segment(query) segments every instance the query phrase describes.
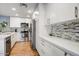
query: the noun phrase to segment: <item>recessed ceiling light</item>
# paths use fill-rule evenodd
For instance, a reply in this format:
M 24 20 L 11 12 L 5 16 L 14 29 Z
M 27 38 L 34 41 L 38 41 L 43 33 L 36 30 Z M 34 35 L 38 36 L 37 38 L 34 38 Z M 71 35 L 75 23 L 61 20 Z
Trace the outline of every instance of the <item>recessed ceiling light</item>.
M 16 11 L 16 8 L 12 8 L 13 11 Z
M 28 9 L 28 13 L 31 13 L 33 11 L 29 10 Z
M 16 16 L 19 16 L 19 14 L 16 14 Z
M 23 7 L 27 7 L 27 4 L 25 3 L 20 3 L 20 6 Z
M 39 14 L 39 12 L 37 11 L 34 12 L 35 14 Z

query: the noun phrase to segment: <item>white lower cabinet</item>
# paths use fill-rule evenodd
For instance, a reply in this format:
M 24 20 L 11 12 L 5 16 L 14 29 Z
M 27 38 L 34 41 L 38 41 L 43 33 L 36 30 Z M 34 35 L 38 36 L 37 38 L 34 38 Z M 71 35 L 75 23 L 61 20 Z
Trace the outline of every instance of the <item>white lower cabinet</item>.
M 40 55 L 45 56 L 64 56 L 65 52 L 58 48 L 52 44 L 52 45 L 48 42 L 43 39 L 39 39 L 39 47 L 41 48 L 37 49 L 40 51 L 38 51 Z
M 16 33 L 13 33 L 11 36 L 11 49 L 15 43 L 17 38 L 15 37 L 17 36 Z
M 5 56 L 6 54 L 6 50 L 7 46 L 6 45 L 6 41 L 7 39 L 6 38 L 10 36 L 11 36 L 11 49 L 15 43 L 17 38 L 16 37 L 16 33 L 14 32 L 15 33 L 10 33 L 12 34 L 7 36 L 1 37 L 0 38 L 0 56 Z
M 0 56 L 4 56 L 5 55 L 5 51 L 4 46 L 5 48 L 4 40 L 3 38 L 0 42 Z

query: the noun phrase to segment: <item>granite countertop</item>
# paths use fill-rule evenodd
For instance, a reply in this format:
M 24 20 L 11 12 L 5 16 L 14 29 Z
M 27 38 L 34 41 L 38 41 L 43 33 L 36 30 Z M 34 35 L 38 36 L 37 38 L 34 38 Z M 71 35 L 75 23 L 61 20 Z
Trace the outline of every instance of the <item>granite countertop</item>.
M 68 40 L 62 38 L 56 37 L 51 36 L 53 37 L 47 36 L 39 36 L 42 38 L 52 44 L 64 51 L 70 54 L 75 56 L 79 56 L 79 42 L 77 42 L 69 40 Z

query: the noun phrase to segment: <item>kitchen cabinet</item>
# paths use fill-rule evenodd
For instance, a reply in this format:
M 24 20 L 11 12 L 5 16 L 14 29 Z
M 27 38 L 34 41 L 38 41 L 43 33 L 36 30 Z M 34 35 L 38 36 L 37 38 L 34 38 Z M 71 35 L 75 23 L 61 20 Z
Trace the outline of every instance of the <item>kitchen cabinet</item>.
M 0 41 L 0 56 L 6 55 L 4 53 L 5 51 L 4 46 L 5 48 L 4 40 L 5 39 L 1 40 Z
M 14 32 L 11 36 L 11 49 L 13 47 L 17 40 L 17 34 Z
M 39 37 L 38 40 L 36 38 L 36 48 L 40 56 L 44 56 L 45 54 L 45 52 L 42 46 L 41 47 L 41 42 Z
M 16 32 L 5 32 L 7 33 L 2 33 L 0 36 L 0 56 L 5 56 L 10 54 L 10 51 L 13 46 L 17 40 L 15 39 L 17 39 L 16 34 Z
M 40 48 L 38 50 L 39 54 L 43 56 L 64 56 L 65 52 L 53 45 L 52 45 L 48 42 L 41 38 L 39 40 L 39 46 Z
M 8 56 L 10 53 L 10 49 L 11 51 L 10 47 L 11 48 L 10 42 L 11 44 L 10 37 L 11 39 L 10 35 L 0 35 L 0 56 Z
M 39 44 L 37 45 L 41 47 L 38 48 L 38 52 L 41 52 L 39 51 L 43 52 L 41 50 L 41 49 L 46 52 L 44 54 L 42 53 L 38 53 L 41 55 L 43 54 L 43 55 L 47 56 L 45 55 L 52 56 L 79 56 L 79 49 L 78 45 L 79 47 L 79 42 L 75 42 L 73 41 L 67 40 L 60 38 L 52 36 L 53 37 L 47 36 L 40 36 L 40 39 L 38 39 Z
M 21 19 L 22 18 L 16 17 L 10 17 L 10 27 L 20 27 Z
M 30 19 L 26 18 L 16 17 L 10 17 L 10 27 L 21 27 L 21 23 L 30 23 Z

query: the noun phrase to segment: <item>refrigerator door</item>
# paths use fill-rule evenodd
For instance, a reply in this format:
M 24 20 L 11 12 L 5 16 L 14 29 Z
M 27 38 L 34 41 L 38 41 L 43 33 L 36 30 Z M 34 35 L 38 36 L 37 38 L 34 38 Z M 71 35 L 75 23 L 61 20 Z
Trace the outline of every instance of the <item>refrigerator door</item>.
M 36 49 L 36 21 L 34 20 L 32 20 L 32 39 L 31 37 L 32 44 L 32 48 L 35 49 Z

